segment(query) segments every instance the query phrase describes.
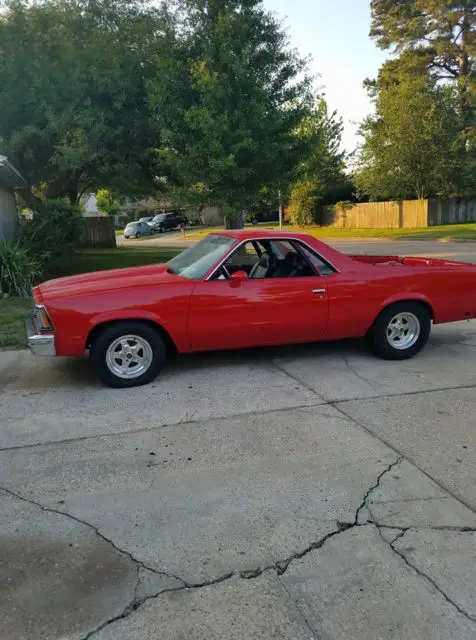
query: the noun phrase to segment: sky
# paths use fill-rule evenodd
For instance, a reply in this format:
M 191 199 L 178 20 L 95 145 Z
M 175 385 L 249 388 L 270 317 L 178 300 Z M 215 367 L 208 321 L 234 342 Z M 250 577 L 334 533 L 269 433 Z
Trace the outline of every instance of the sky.
M 365 77 L 374 77 L 388 54 L 379 50 L 368 35 L 370 28 L 370 0 L 264 0 L 264 5 L 282 19 L 290 37 L 291 45 L 297 48 L 301 54 L 313 56 L 310 65 L 311 73 L 320 75 L 316 84 L 323 86 L 330 109 L 336 109 L 344 121 L 343 147 L 349 152 L 354 150 L 358 141 L 356 133 L 356 123 L 362 120 L 371 110 L 371 104 L 362 85 Z

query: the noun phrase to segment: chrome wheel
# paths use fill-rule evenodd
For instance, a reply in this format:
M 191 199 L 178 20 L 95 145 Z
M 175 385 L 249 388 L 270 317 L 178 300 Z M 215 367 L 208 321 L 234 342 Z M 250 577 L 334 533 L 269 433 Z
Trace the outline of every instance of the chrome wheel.
M 138 377 L 145 373 L 150 367 L 153 361 L 153 352 L 151 346 L 148 341 L 141 337 L 136 335 L 124 335 L 111 342 L 106 352 L 106 364 L 111 373 L 123 379 L 133 379 Z
M 387 340 L 391 347 L 398 350 L 403 350 L 411 348 L 419 339 L 421 330 L 420 322 L 417 316 L 409 312 L 403 312 L 395 315 L 390 321 L 387 327 L 386 334 Z

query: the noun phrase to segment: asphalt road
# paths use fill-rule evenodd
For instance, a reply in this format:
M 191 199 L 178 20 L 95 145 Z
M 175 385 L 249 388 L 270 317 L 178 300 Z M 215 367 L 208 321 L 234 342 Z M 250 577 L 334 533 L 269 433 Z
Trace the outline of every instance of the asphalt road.
M 328 244 L 347 254 L 403 255 L 439 257 L 446 259 L 456 259 L 469 262 L 476 262 L 476 242 L 445 242 L 425 240 L 370 240 L 348 239 L 337 240 L 325 240 Z M 170 232 L 159 236 L 155 236 L 150 239 L 130 240 L 124 240 L 121 236 L 117 237 L 118 246 L 134 246 L 138 245 L 164 247 L 187 247 L 194 242 L 183 238 L 181 232 Z
M 27 352 L 0 353 L 0 640 L 295 640 L 474 640 L 476 636 L 476 401 L 476 324 L 461 323 L 434 329 L 429 345 L 419 357 L 402 363 L 381 362 L 368 354 L 360 343 L 317 345 L 182 357 L 172 362 L 154 384 L 133 390 L 105 389 L 93 378 L 87 360 L 33 360 Z

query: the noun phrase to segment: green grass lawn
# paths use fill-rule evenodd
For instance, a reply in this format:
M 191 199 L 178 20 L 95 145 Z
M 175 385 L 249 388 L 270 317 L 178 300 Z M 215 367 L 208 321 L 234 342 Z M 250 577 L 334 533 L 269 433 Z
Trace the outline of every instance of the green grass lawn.
M 387 239 L 423 239 L 445 239 L 450 240 L 455 239 L 476 240 L 476 224 L 462 224 L 458 225 L 437 226 L 418 229 L 340 229 L 329 227 L 308 226 L 304 227 L 299 227 L 291 225 L 286 225 L 282 228 L 288 232 L 303 232 L 322 239 L 382 238 Z M 199 231 L 186 233 L 188 239 L 197 240 L 223 227 L 214 227 Z M 247 227 L 247 229 L 279 229 L 278 225 L 262 223 L 254 227 Z
M 122 247 L 115 249 L 101 249 L 79 250 L 69 257 L 57 263 L 45 279 L 108 269 L 138 266 L 166 262 L 182 250 L 174 248 L 140 247 L 133 247 Z M 25 336 L 24 323 L 32 304 L 31 299 L 7 298 L 0 298 L 0 350 L 25 348 Z
M 24 323 L 32 304 L 31 299 L 7 298 L 2 298 L 0 301 L 0 350 L 25 348 L 25 334 Z

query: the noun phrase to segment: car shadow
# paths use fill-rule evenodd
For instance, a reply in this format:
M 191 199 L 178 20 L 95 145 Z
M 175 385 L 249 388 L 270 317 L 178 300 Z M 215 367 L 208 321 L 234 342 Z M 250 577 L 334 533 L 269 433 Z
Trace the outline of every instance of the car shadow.
M 375 359 L 362 340 L 353 339 L 334 342 L 325 342 L 231 350 L 226 350 L 178 355 L 170 359 L 160 376 L 152 384 L 160 385 L 160 380 L 173 381 L 174 377 L 201 370 L 205 373 L 225 367 L 233 366 L 244 368 L 276 368 L 291 362 L 297 362 L 315 358 L 317 367 L 321 358 L 326 358 L 326 366 L 329 366 L 333 358 L 337 361 L 357 358 L 363 362 L 369 362 Z M 12 378 L 15 388 L 33 389 L 76 387 L 96 389 L 105 388 L 95 375 L 89 359 L 90 358 L 60 358 L 56 360 L 35 360 L 35 366 L 20 370 Z M 467 347 L 472 347 L 471 352 L 476 348 L 476 336 L 464 332 L 461 325 L 440 333 L 435 330 L 420 357 L 430 354 L 447 346 L 453 349 L 457 348 L 458 354 Z

